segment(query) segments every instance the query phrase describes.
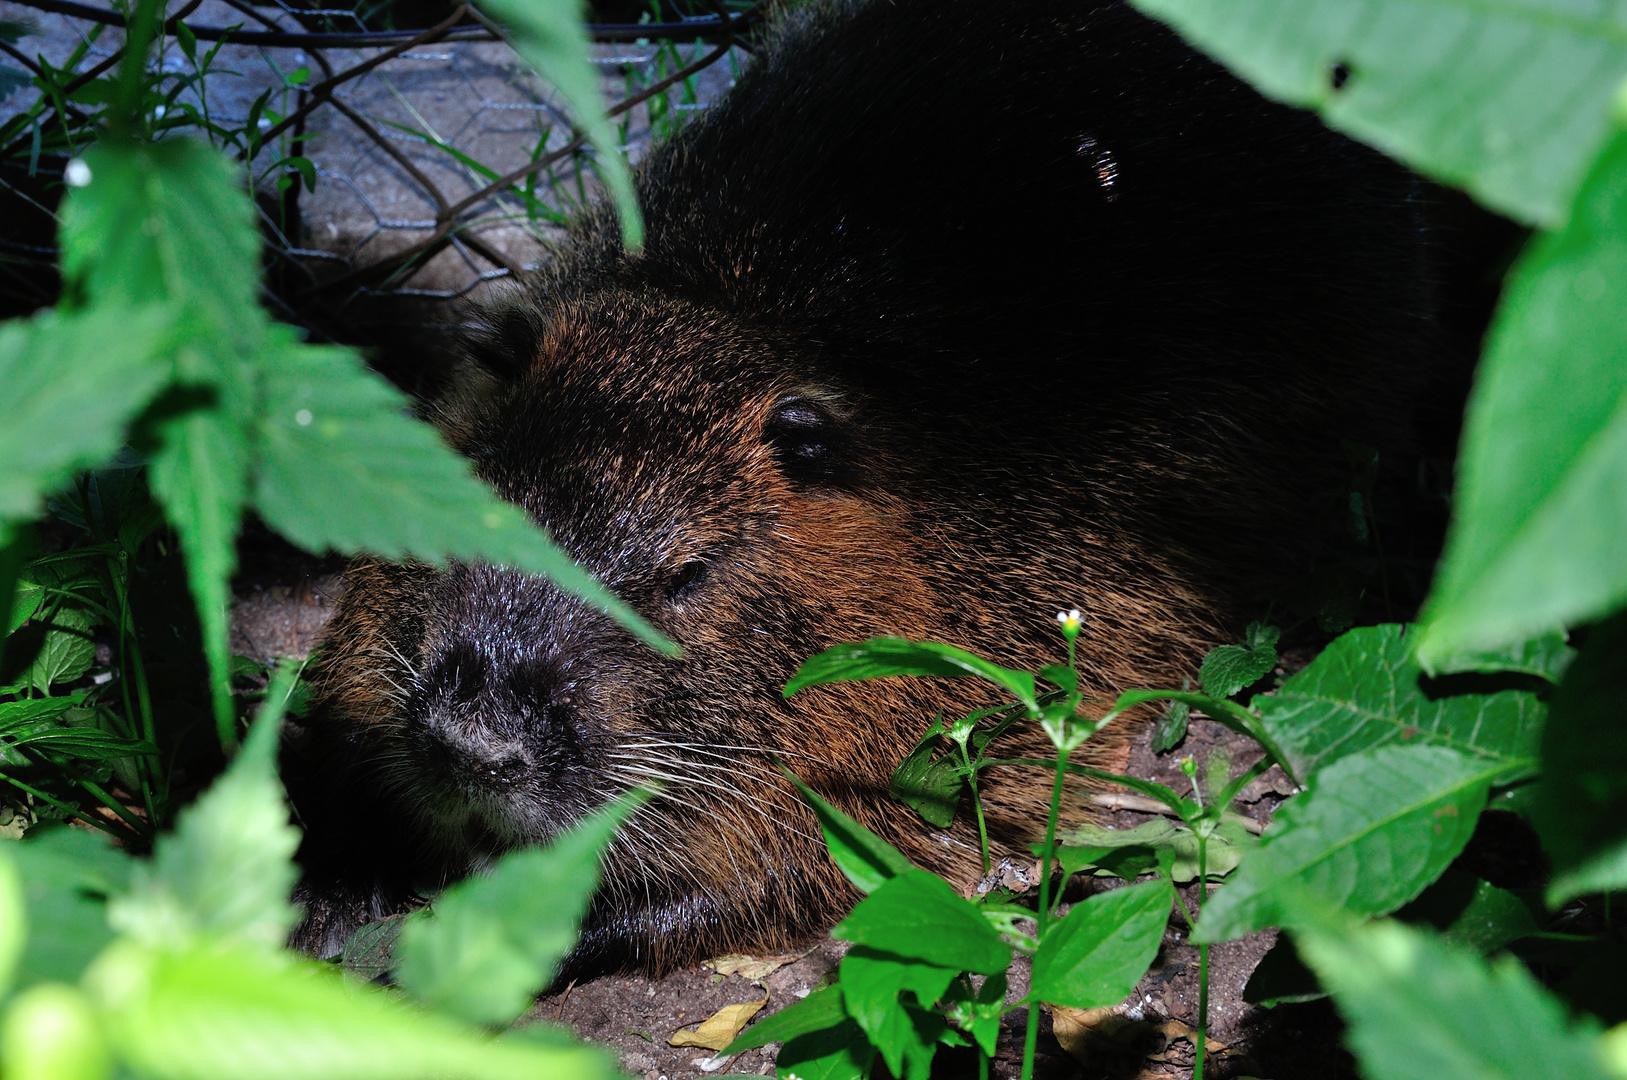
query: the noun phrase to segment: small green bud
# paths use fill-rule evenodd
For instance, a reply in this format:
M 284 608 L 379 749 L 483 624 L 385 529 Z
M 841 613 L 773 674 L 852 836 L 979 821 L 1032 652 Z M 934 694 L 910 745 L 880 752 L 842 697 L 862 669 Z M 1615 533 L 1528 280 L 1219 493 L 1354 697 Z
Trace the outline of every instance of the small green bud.
M 1195 778 L 1197 770 L 1197 764 L 1192 756 L 1185 756 L 1180 763 L 1180 770 L 1189 778 Z

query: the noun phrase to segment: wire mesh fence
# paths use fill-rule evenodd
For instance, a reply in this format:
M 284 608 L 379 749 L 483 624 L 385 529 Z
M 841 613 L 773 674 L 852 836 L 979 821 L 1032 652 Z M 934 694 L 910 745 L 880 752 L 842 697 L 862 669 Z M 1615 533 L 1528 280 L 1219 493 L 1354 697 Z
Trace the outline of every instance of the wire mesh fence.
M 368 343 L 410 353 L 415 330 L 457 321 L 464 304 L 547 258 L 571 215 L 597 188 L 592 158 L 549 86 L 530 72 L 494 27 L 465 5 L 429 6 L 437 0 L 357 0 L 355 8 L 218 0 L 172 4 L 155 63 L 161 72 L 151 99 L 155 123 L 208 138 L 243 162 L 266 240 L 267 303 L 320 339 Z M 68 162 L 94 135 L 94 108 L 124 44 L 121 11 L 62 0 L 0 0 L 0 231 L 0 315 L 21 314 L 52 301 L 57 290 L 54 214 Z M 644 12 L 609 10 L 627 21 L 593 23 L 596 59 L 622 143 L 635 163 L 650 144 L 717 99 L 738 72 L 758 7 L 733 0 L 687 10 L 655 3 Z M 421 30 L 392 24 L 413 19 L 426 24 Z M 404 369 L 386 372 L 412 384 Z

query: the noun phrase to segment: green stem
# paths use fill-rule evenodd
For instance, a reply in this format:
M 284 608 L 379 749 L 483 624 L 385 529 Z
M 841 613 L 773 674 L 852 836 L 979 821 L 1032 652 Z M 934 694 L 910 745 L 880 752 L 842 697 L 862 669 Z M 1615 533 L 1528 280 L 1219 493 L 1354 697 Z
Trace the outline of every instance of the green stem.
M 1202 1080 L 1207 1037 L 1207 1019 L 1209 984 L 1208 962 L 1209 958 L 1209 945 L 1202 942 L 1199 946 L 1200 962 L 1200 982 L 1193 1080 Z M 1199 833 L 1197 838 L 1198 858 L 1198 883 L 1197 894 L 1194 899 L 1194 911 L 1199 913 L 1206 898 L 1206 837 Z
M 140 837 L 145 839 L 150 834 L 151 826 L 132 813 L 97 784 L 85 778 L 75 776 L 75 782 L 130 825 Z
M 989 1058 L 979 1045 L 978 1050 L 978 1074 L 979 1080 L 989 1080 Z
M 1041 854 L 1039 907 L 1037 913 L 1036 943 L 1042 941 L 1050 915 L 1050 880 L 1056 828 L 1065 778 L 1068 752 L 1060 747 L 1047 822 L 1045 838 Z M 1022 1076 L 1024 1080 L 1031 1080 L 1036 1052 L 1040 1003 L 1032 1001 L 1029 1006 L 1025 1039 Z
M 967 781 L 969 786 L 979 833 L 980 849 L 982 860 L 982 871 L 985 878 L 990 874 L 992 865 L 984 812 L 981 803 L 977 780 L 977 770 L 973 767 L 965 742 L 956 743 L 962 759 L 962 764 L 967 770 Z
M 52 805 L 61 811 L 76 818 L 119 839 L 127 839 L 126 834 L 103 821 L 87 814 L 1 771 L 0 778 L 32 796 Z

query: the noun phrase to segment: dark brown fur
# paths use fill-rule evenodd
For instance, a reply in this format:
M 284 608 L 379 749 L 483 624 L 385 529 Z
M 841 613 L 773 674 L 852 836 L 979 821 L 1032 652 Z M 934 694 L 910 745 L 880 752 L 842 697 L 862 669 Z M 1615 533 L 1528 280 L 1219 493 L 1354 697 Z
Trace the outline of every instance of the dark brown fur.
M 1176 682 L 1262 592 L 1294 575 L 1318 543 L 1315 499 L 1343 470 L 1342 439 L 1393 444 L 1426 361 L 1427 302 L 1411 182 L 1399 169 L 1252 93 L 1126 7 L 1019 0 L 880 0 L 824 7 L 787 25 L 725 103 L 652 156 L 639 175 L 650 235 L 643 254 L 625 255 L 604 212 L 580 226 L 573 247 L 487 324 L 453 392 L 432 410 L 450 439 L 504 496 L 524 506 L 585 566 L 686 650 L 668 660 L 543 582 L 491 567 L 355 566 L 323 656 L 320 700 L 292 778 L 308 826 L 305 945 L 330 952 L 355 925 L 513 845 L 544 840 L 604 799 L 642 782 L 664 785 L 614 846 L 578 962 L 664 966 L 723 951 L 782 948 L 830 925 L 853 900 L 775 758 L 923 864 L 969 884 L 980 872 L 970 823 L 935 831 L 885 796 L 889 774 L 936 712 L 954 715 L 997 700 L 973 681 L 886 680 L 779 694 L 800 661 L 830 644 L 886 634 L 951 642 L 1026 668 L 1059 659 L 1058 608 L 1085 612 L 1081 667 L 1088 692 L 1105 701 L 1126 687 Z M 1045 776 L 1002 769 L 986 785 L 992 828 L 1003 850 L 1022 850 L 1043 815 Z M 1087 748 L 1091 761 L 1121 764 L 1128 732 L 1113 730 Z

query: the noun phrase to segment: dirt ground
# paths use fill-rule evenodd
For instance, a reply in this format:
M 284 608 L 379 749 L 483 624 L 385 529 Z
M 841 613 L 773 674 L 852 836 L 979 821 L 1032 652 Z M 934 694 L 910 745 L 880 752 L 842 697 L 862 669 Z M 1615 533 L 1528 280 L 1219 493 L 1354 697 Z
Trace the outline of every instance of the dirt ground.
M 811 940 L 802 956 L 727 959 L 684 969 L 658 979 L 636 974 L 608 976 L 562 988 L 540 999 L 531 1018 L 567 1024 L 586 1040 L 612 1049 L 626 1073 L 647 1080 L 675 1080 L 731 1074 L 772 1074 L 773 1045 L 727 1059 L 695 1046 L 671 1046 L 670 1041 L 728 1005 L 765 1002 L 754 1019 L 762 1019 L 831 980 L 846 944 L 826 938 Z M 1154 965 L 1128 1000 L 1112 1010 L 1066 1011 L 1042 1017 L 1039 1078 L 1185 1078 L 1191 1075 L 1198 1008 L 1199 957 L 1178 921 L 1170 927 Z M 1325 1001 L 1261 1009 L 1243 1002 L 1243 987 L 1275 937 L 1269 932 L 1211 947 L 1208 1075 L 1221 1079 L 1332 1080 L 1356 1075 L 1351 1060 L 1339 1046 L 1338 1021 Z M 314 645 L 342 590 L 341 563 L 308 559 L 269 538 L 251 538 L 235 593 L 233 649 L 265 661 L 278 656 L 302 656 Z M 1258 749 L 1218 724 L 1196 717 L 1183 744 L 1170 754 L 1155 755 L 1145 734 L 1132 752 L 1130 772 L 1185 790 L 1189 785 L 1177 763 L 1187 754 L 1203 761 L 1218 750 L 1232 755 L 1234 773 L 1258 758 Z M 1291 788 L 1274 768 L 1244 789 L 1240 809 L 1260 827 Z M 1024 1014 L 1019 1009 L 1006 1016 L 992 1075 L 1000 1080 L 1019 1076 Z M 1155 817 L 1140 800 L 1105 793 L 1099 797 L 1102 825 L 1125 829 Z M 974 1077 L 975 1060 L 941 1052 L 934 1075 Z M 1064 898 L 1073 903 L 1110 883 L 1076 878 Z M 1010 1002 L 1026 993 L 1027 973 L 1020 965 L 1011 976 Z M 1290 654 L 1285 663 L 1296 669 L 1310 658 Z M 1188 886 L 1182 899 L 1191 907 L 1196 888 Z

